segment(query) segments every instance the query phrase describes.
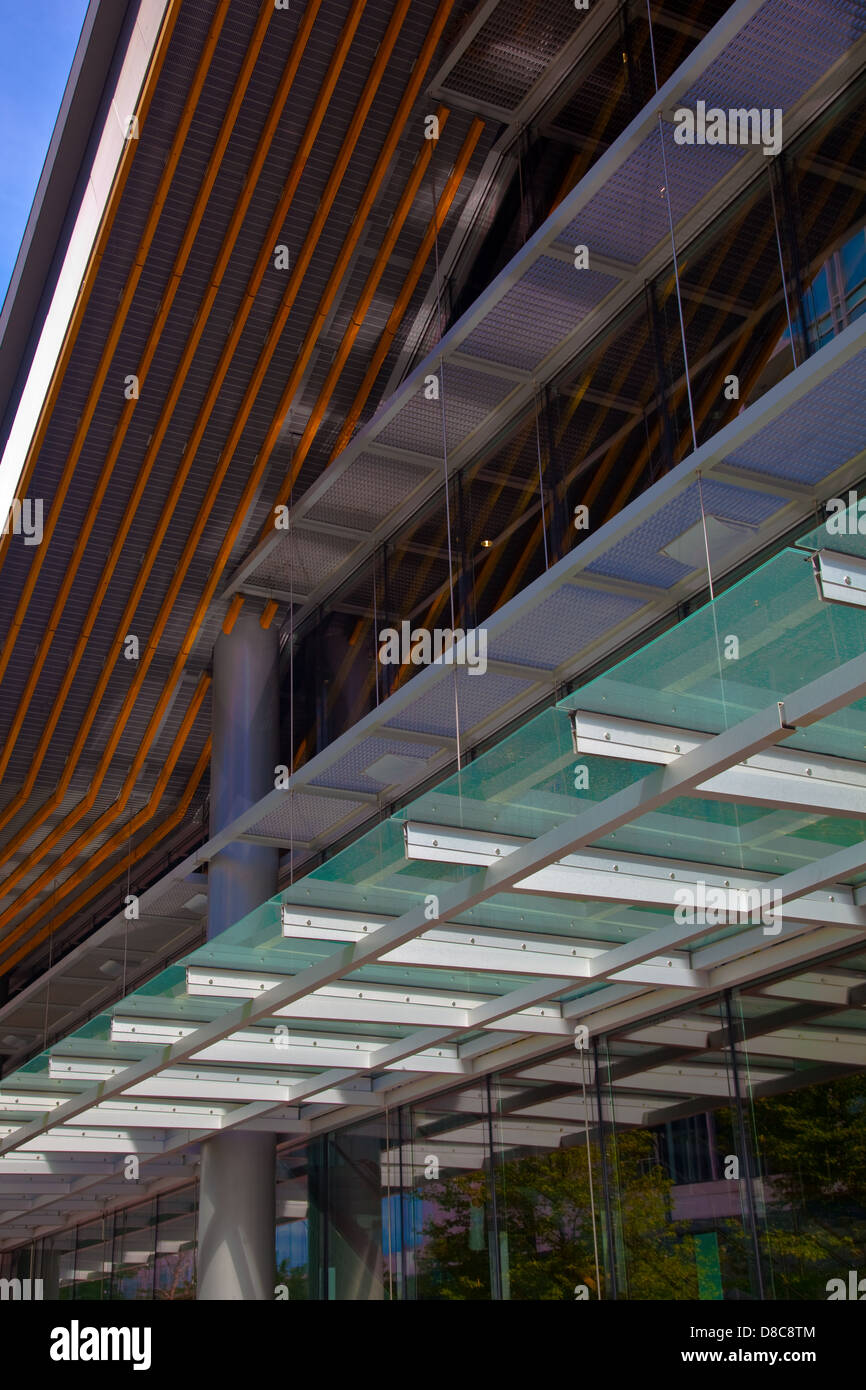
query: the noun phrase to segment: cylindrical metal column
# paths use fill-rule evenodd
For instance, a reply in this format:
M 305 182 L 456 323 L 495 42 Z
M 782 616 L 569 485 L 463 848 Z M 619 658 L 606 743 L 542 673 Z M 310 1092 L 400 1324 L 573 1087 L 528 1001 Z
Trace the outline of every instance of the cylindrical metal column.
M 232 1300 L 263 1301 L 275 1298 L 275 1137 L 270 1133 L 227 1132 L 202 1143 L 199 1196 L 197 1299 L 202 1300 Z
M 258 615 L 244 606 L 230 634 L 221 634 L 214 647 L 212 688 L 212 750 L 210 792 L 210 832 L 216 834 L 274 787 L 275 767 L 279 761 L 279 721 L 278 634 L 276 628 L 262 629 Z M 213 938 L 272 896 L 276 892 L 279 851 L 239 841 L 212 858 L 209 869 L 208 939 Z
M 199 1195 L 197 1274 L 198 1300 L 271 1300 L 275 1292 L 275 1137 L 269 1133 L 230 1131 L 202 1143 Z M 210 797 L 210 830 L 215 834 L 273 787 L 279 753 L 278 633 L 261 627 L 258 614 L 247 603 L 229 634 L 221 634 L 214 648 L 212 694 L 212 751 Z M 271 897 L 277 889 L 278 850 L 238 841 L 213 858 L 209 867 L 208 939 L 213 938 Z

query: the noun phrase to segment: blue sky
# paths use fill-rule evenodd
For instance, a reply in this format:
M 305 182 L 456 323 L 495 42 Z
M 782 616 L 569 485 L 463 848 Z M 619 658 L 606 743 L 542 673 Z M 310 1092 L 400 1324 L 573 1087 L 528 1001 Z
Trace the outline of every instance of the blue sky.
M 0 0 L 0 219 L 0 305 L 5 295 L 49 144 L 86 10 L 88 0 Z

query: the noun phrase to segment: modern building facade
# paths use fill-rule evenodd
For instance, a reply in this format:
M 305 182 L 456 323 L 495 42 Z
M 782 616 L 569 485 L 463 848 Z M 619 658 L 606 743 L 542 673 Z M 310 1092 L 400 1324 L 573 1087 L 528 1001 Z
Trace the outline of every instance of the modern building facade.
M 703 0 L 684 14 L 660 0 L 565 2 L 142 0 L 115 8 L 93 1 L 3 316 L 0 648 L 0 1277 L 56 1299 L 746 1300 L 859 1298 L 866 1260 L 866 7 L 858 0 Z

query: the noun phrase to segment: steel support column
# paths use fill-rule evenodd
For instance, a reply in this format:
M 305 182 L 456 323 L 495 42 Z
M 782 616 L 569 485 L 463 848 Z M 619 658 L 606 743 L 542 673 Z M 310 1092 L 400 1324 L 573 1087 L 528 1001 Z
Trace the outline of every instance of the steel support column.
M 215 1135 L 202 1144 L 199 1198 L 197 1292 L 198 1300 L 269 1300 L 275 1295 L 275 1135 L 237 1131 Z M 246 604 L 229 634 L 222 633 L 214 647 L 212 698 L 213 747 L 210 794 L 210 831 L 217 833 L 274 786 L 274 768 L 279 761 L 278 630 L 262 628 L 257 614 Z M 279 850 L 237 840 L 211 859 L 209 871 L 208 938 L 215 937 L 276 893 Z

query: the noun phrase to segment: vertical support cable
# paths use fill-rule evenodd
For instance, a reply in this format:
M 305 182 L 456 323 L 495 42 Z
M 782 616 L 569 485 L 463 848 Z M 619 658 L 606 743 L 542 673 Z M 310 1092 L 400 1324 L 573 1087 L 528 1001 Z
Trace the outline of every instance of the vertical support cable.
M 715 600 L 708 535 L 707 522 L 703 497 L 701 471 L 697 475 L 700 508 L 710 596 L 710 609 L 712 616 L 715 641 L 720 680 L 720 701 L 722 708 L 724 728 L 729 727 L 725 694 L 723 661 Z M 738 815 L 737 807 L 734 813 Z
M 700 506 L 703 536 L 707 568 L 709 589 L 711 602 L 715 599 L 713 583 L 708 535 L 702 488 L 702 477 L 699 470 L 698 478 L 699 502 Z M 716 625 L 716 637 L 717 649 L 719 644 L 718 630 Z M 716 623 L 716 613 L 713 607 L 714 626 Z
M 608 1179 L 602 1090 L 601 1090 L 598 1040 L 593 1039 L 593 1060 L 596 1104 L 597 1110 L 602 1191 L 608 1251 L 609 1281 L 611 1299 L 616 1300 L 618 1296 L 618 1287 L 616 1263 L 616 1251 L 613 1224 L 610 1187 Z
M 584 1111 L 584 1123 L 590 1204 L 593 1239 L 594 1261 L 596 1278 L 597 1298 L 602 1300 L 602 1283 L 599 1260 L 596 1213 L 594 1195 L 591 1149 L 589 1137 L 589 1123 L 586 1084 L 586 1077 L 587 1049 L 581 1048 L 582 1100 Z
M 308 1217 L 308 1259 L 310 1298 L 315 1301 L 329 1301 L 330 1287 L 329 1267 L 330 1249 L 330 1214 L 328 1169 L 330 1161 L 330 1141 L 328 1135 L 323 1134 L 310 1141 L 308 1152 L 307 1173 Z
M 389 544 L 386 539 L 382 544 L 383 608 L 386 615 L 393 612 L 391 574 L 389 560 Z M 383 700 L 391 694 L 394 683 L 391 674 L 393 670 L 392 666 L 387 665 L 381 670 L 382 680 Z
M 448 551 L 449 590 L 452 640 L 456 625 L 455 614 L 453 562 L 451 531 L 449 473 L 448 466 L 447 421 L 445 406 L 444 359 L 439 357 L 439 395 L 441 411 L 443 461 L 445 492 L 445 516 Z M 439 255 L 437 205 L 435 178 L 431 172 L 431 185 L 433 200 L 434 255 L 439 337 L 442 337 L 443 310 Z M 458 772 L 462 769 L 461 736 L 459 709 L 457 662 L 452 661 L 454 689 L 456 754 Z
M 49 953 L 45 1000 L 43 1036 L 43 1050 L 47 1050 L 48 1044 L 49 1010 L 52 976 L 54 931 L 50 931 L 48 938 L 48 945 Z M 57 900 L 57 885 L 55 877 L 52 889 L 55 911 Z
M 373 554 L 372 588 L 373 594 L 373 635 L 375 690 L 376 706 L 378 708 L 380 702 L 379 679 L 380 669 L 378 641 L 377 587 L 377 569 L 378 549 Z
M 533 382 L 534 419 L 537 448 L 537 458 L 541 513 L 541 525 L 544 549 L 545 571 L 549 570 L 549 557 L 546 518 L 546 511 L 543 476 L 541 443 L 539 425 L 540 402 L 537 391 L 537 383 Z
M 553 499 L 550 518 L 551 550 L 554 562 L 563 556 L 566 550 L 566 529 L 564 523 L 566 493 L 565 480 L 560 460 L 554 415 L 559 424 L 559 396 L 553 392 L 549 384 L 543 388 L 543 403 L 542 407 L 547 451 L 547 468 Z
M 386 1207 L 388 1214 L 388 1275 L 389 1301 L 394 1301 L 393 1286 L 393 1262 L 394 1254 L 392 1220 L 392 1200 L 390 1166 L 390 1139 L 389 1108 L 386 1095 L 384 1107 L 385 1117 L 385 1146 L 384 1150 L 386 1174 Z
M 798 364 L 792 319 L 790 309 L 786 273 L 782 248 L 773 177 L 773 164 L 768 167 L 768 179 L 770 188 L 776 241 L 779 259 L 783 292 L 793 361 L 796 369 Z
M 666 156 L 662 115 L 659 110 L 658 117 L 659 133 L 663 166 L 664 188 L 668 217 L 670 236 L 683 355 L 686 388 L 689 408 L 693 450 L 698 450 L 694 410 L 690 379 L 690 374 L 678 266 Z M 658 92 L 658 81 L 650 0 L 646 0 L 655 90 Z
M 154 1199 L 153 1232 L 153 1258 L 150 1299 L 155 1302 L 157 1289 L 157 1267 L 160 1219 L 160 1198 L 158 1194 Z M 114 1217 L 114 1226 L 113 1239 L 116 1232 L 116 1226 L 118 1214 L 115 1210 Z M 177 1266 L 175 1266 L 175 1278 L 177 1278 Z
M 804 292 L 802 270 L 802 258 L 800 246 L 801 232 L 796 206 L 792 198 L 788 172 L 789 162 L 783 156 L 775 161 L 780 202 L 786 218 L 786 238 L 790 268 L 790 278 L 794 300 L 793 316 L 798 320 L 803 361 L 810 355 L 810 322 L 806 310 L 806 297 Z M 814 341 L 817 347 L 817 324 L 813 322 L 811 326 L 815 333 Z
M 670 471 L 675 462 L 675 447 L 668 403 L 669 383 L 664 356 L 663 331 L 654 283 L 648 281 L 645 285 L 646 311 L 655 363 L 655 397 L 659 423 L 659 462 L 660 472 Z M 651 481 L 656 480 L 645 410 L 644 419 L 647 441 L 647 455 Z
M 407 1242 L 407 1226 L 404 1163 L 403 1157 L 404 1139 L 404 1127 L 405 1107 L 401 1106 L 397 1110 L 398 1144 L 398 1173 L 400 1212 L 399 1228 L 400 1232 L 400 1245 L 401 1291 L 402 1300 L 406 1302 L 408 1295 Z
M 526 203 L 526 191 L 524 187 L 522 153 L 525 136 L 525 127 L 521 126 L 518 132 L 517 145 L 520 208 L 519 215 L 519 233 L 521 244 L 525 245 L 528 238 L 530 223 Z
M 74 1230 L 74 1234 L 72 1256 L 71 1281 L 71 1297 L 74 1302 L 76 1299 L 76 1290 L 77 1282 L 76 1277 L 77 1259 L 77 1255 L 79 1240 L 79 1232 L 81 1227 L 80 1223 L 75 1225 Z
M 289 780 L 289 836 L 290 846 L 289 885 L 292 886 L 294 881 L 294 774 L 295 754 L 294 731 L 294 657 L 295 651 L 294 628 L 295 607 L 294 598 L 294 570 L 292 540 L 293 510 L 293 494 L 294 482 L 290 488 L 288 501 L 289 515 L 288 535 L 289 539 L 289 590 L 290 606 L 289 629 L 289 748 L 288 756 Z M 292 458 L 295 451 L 293 445 Z
M 492 1251 L 490 1259 L 491 1281 L 491 1298 L 495 1301 L 502 1301 L 502 1281 L 500 1239 L 497 1199 L 497 1189 L 494 1138 L 492 1119 L 492 1083 L 489 1073 L 486 1080 L 487 1118 L 490 1176 L 491 1218 L 492 1231 L 490 1234 L 489 1247 Z
M 130 919 L 126 918 L 126 926 L 124 930 L 123 947 L 123 955 L 121 997 L 125 997 L 127 992 L 128 942 L 130 929 L 129 924 Z M 127 850 L 127 883 L 126 904 L 128 908 L 131 894 L 131 843 L 132 835 L 131 831 L 133 818 L 131 816 L 128 825 Z
M 731 1070 L 740 1146 L 745 1174 L 746 1196 L 746 1212 L 759 1300 L 763 1301 L 765 1296 L 763 1282 L 759 1240 L 753 1186 L 753 1168 L 751 1160 L 751 1149 L 743 1109 L 743 1101 L 736 1047 L 736 1036 L 730 989 L 723 992 L 727 1024 L 727 1040 L 731 1061 Z
M 459 551 L 459 568 L 457 578 L 458 600 L 458 611 L 462 628 L 467 629 L 476 627 L 477 613 L 475 599 L 474 575 L 470 583 L 468 556 L 468 538 L 471 528 L 467 518 L 465 470 L 457 470 L 454 475 L 457 519 L 456 541 Z
M 698 490 L 710 596 L 710 604 L 720 683 L 719 695 L 724 729 L 729 728 L 729 721 L 726 698 L 723 659 L 714 590 L 706 515 L 703 496 L 701 471 L 698 471 Z M 735 803 L 733 807 L 734 824 L 737 834 L 737 852 L 740 870 L 744 872 L 744 860 L 741 829 L 741 811 L 739 805 Z
M 99 1248 L 103 1251 L 101 1260 L 102 1268 L 100 1272 L 99 1287 L 100 1291 L 99 1296 L 100 1301 L 105 1300 L 105 1286 L 106 1282 L 105 1275 L 106 1251 L 107 1247 L 106 1234 L 106 1209 L 108 1198 L 103 1199 L 101 1215 L 100 1230 L 101 1239 Z M 109 1270 L 109 1285 L 111 1284 L 113 1271 Z M 109 1287 L 109 1296 L 112 1291 Z

